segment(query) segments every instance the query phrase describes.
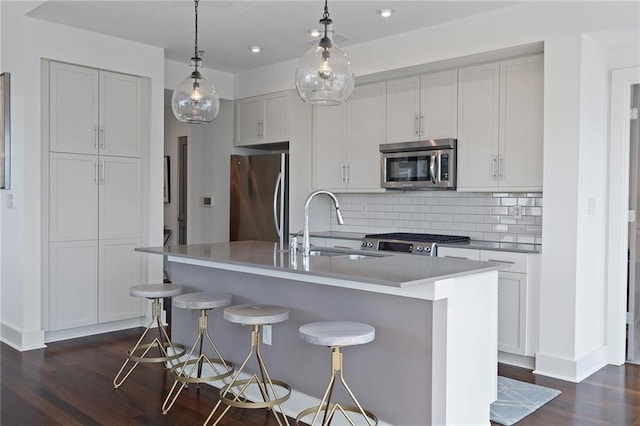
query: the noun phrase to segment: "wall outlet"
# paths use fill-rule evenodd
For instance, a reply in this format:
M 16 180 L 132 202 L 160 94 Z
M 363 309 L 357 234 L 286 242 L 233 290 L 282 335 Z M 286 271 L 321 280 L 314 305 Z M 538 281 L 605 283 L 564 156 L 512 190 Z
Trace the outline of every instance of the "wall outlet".
M 522 210 L 522 206 L 518 205 L 514 205 L 513 207 L 513 211 L 512 216 L 517 219 L 518 219 L 522 218 L 522 214 L 523 214 Z
M 263 344 L 270 345 L 272 344 L 272 326 L 270 325 L 263 325 L 262 330 L 262 340 Z

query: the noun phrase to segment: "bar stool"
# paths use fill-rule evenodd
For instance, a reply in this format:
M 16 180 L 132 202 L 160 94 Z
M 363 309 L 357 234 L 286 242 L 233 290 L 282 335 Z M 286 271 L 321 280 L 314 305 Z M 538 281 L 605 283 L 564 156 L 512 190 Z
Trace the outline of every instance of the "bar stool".
M 184 309 L 200 309 L 198 336 L 185 361 L 173 367 L 171 371 L 175 381 L 164 402 L 162 408 L 163 414 L 167 414 L 182 391 L 190 383 L 196 383 L 198 388 L 202 382 L 212 382 L 221 379 L 225 385 L 227 384 L 224 379 L 233 373 L 233 363 L 224 360 L 217 347 L 210 336 L 208 329 L 208 323 L 207 310 L 229 306 L 233 296 L 229 294 L 195 293 L 190 293 L 177 296 L 173 298 L 173 306 Z M 203 352 L 203 345 L 206 340 L 219 358 L 211 359 Z M 207 377 L 202 377 L 202 370 L 206 365 L 213 374 Z M 199 347 L 197 359 L 191 359 L 197 347 Z
M 171 297 L 178 295 L 182 292 L 182 286 L 167 284 L 146 284 L 142 285 L 137 285 L 130 288 L 130 295 L 136 297 L 142 297 L 152 300 L 152 313 L 151 320 L 135 345 L 127 351 L 127 356 L 121 368 L 113 380 L 114 388 L 119 388 L 129 376 L 139 363 L 152 363 L 167 362 L 175 366 L 174 361 L 181 357 L 185 352 L 185 346 L 178 344 L 173 344 L 168 335 L 166 329 L 161 320 L 161 299 Z M 151 343 L 141 344 L 154 323 L 157 325 L 159 335 Z M 147 355 L 153 348 L 156 348 L 160 355 L 153 357 Z M 133 364 L 122 378 L 119 379 L 129 362 L 133 362 Z M 171 347 L 171 354 L 167 351 Z
M 232 406 L 238 408 L 257 409 L 266 408 L 272 411 L 279 425 L 290 425 L 281 404 L 290 398 L 291 387 L 287 383 L 277 380 L 272 380 L 265 365 L 260 351 L 261 335 L 263 326 L 282 322 L 287 320 L 289 316 L 289 309 L 280 306 L 270 305 L 255 305 L 249 304 L 227 307 L 224 311 L 224 318 L 229 322 L 253 326 L 251 334 L 250 351 L 241 366 L 234 375 L 230 383 L 220 390 L 220 398 L 203 425 L 208 425 L 221 404 L 227 405 L 212 425 L 217 424 Z M 248 379 L 239 380 L 238 378 L 250 359 L 255 353 L 259 374 L 254 374 Z M 251 385 L 257 386 L 263 401 L 250 401 L 245 392 L 250 389 Z M 276 387 L 283 389 L 286 394 L 279 396 Z M 282 420 L 273 407 L 278 406 Z
M 313 322 L 299 327 L 300 338 L 304 341 L 311 344 L 332 347 L 332 370 L 330 380 L 319 405 L 304 410 L 296 417 L 296 425 L 299 425 L 301 420 L 312 413 L 314 417 L 308 426 L 314 426 L 322 411 L 324 412 L 321 424 L 326 425 L 330 424 L 334 415 L 338 411 L 342 413 L 351 425 L 355 424 L 346 412 L 357 413 L 362 415 L 368 426 L 378 425 L 378 418 L 371 412 L 363 409 L 343 377 L 343 355 L 340 350 L 341 347 L 363 344 L 373 341 L 375 337 L 375 328 L 367 324 L 348 321 Z M 351 405 L 335 404 L 331 402 L 337 372 L 339 372 L 340 381 L 356 406 Z

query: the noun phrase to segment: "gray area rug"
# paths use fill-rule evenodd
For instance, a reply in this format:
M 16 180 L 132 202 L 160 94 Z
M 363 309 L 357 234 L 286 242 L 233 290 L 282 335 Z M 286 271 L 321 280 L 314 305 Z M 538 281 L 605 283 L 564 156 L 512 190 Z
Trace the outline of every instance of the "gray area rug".
M 561 393 L 557 390 L 512 379 L 499 376 L 497 388 L 497 400 L 491 404 L 490 417 L 491 421 L 507 426 L 514 424 L 540 407 L 553 399 Z

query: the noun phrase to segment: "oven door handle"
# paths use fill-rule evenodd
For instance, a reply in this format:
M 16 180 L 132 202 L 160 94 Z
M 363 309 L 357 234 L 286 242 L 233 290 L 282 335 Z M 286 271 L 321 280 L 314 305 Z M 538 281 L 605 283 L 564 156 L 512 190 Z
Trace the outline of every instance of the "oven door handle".
M 435 153 L 431 153 L 430 170 L 430 178 L 433 184 L 436 184 L 436 178 L 435 165 L 437 154 Z

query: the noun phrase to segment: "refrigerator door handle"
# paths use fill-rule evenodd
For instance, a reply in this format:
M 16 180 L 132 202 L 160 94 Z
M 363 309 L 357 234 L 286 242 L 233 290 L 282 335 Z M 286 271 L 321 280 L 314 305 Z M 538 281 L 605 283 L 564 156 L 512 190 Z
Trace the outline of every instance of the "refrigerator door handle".
M 279 221 L 278 214 L 278 194 L 279 194 L 283 176 L 282 177 L 282 172 L 280 172 L 276 181 L 274 192 L 273 202 L 273 206 L 274 222 L 277 234 L 280 239 L 282 236 L 282 225 Z

